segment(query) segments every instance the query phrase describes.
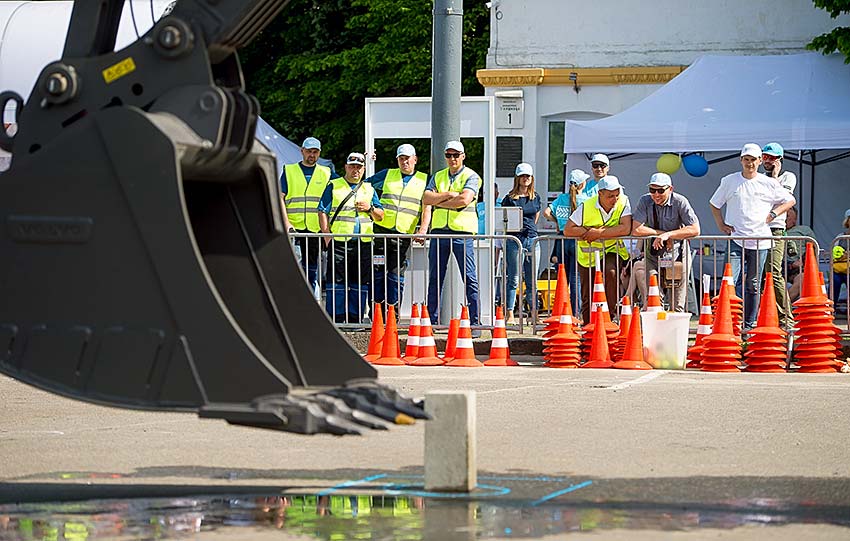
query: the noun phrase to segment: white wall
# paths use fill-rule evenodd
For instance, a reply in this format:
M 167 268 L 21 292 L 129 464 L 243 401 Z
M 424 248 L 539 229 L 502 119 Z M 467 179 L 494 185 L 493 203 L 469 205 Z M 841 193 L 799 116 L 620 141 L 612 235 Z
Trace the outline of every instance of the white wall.
M 850 24 L 850 17 L 844 16 L 832 21 L 826 11 L 815 8 L 811 0 L 656 0 L 647 3 L 630 0 L 598 0 L 594 2 L 575 0 L 494 0 L 491 10 L 491 43 L 487 60 L 487 68 L 536 67 L 537 68 L 686 65 L 702 54 L 786 54 L 801 51 L 812 38 L 837 26 Z

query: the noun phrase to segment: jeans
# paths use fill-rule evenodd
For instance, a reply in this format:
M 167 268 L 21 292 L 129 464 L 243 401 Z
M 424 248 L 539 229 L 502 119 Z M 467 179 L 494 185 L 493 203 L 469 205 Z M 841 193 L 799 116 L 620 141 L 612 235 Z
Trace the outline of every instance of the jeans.
M 555 263 L 564 265 L 570 290 L 571 303 L 573 314 L 578 314 L 581 310 L 580 278 L 580 274 L 576 268 L 576 241 L 573 239 L 560 239 L 554 243 L 552 255 L 557 261 Z
M 320 248 L 325 239 L 317 238 L 299 237 L 295 238 L 296 257 L 300 259 L 302 270 L 305 274 L 312 293 L 315 295 L 318 281 L 318 261 Z M 303 230 L 298 230 L 297 233 L 309 233 L 309 231 Z
M 786 235 L 785 229 L 775 228 L 771 230 L 773 237 L 780 237 L 774 243 L 770 250 L 765 268 L 766 272 L 771 272 L 774 282 L 774 289 L 780 326 L 784 328 L 790 328 L 793 320 L 789 298 L 783 271 L 783 263 L 785 254 L 786 240 L 779 240 Z
M 429 247 L 429 277 L 427 305 L 432 324 L 438 324 L 440 311 L 440 294 L 444 284 L 450 255 L 454 257 L 458 267 L 462 270 L 471 325 L 479 325 L 479 287 L 477 278 L 473 244 L 473 238 L 432 238 Z
M 390 305 L 396 305 L 398 315 L 398 303 L 403 298 L 404 276 L 408 263 L 407 256 L 411 242 L 411 238 L 374 238 L 374 255 L 384 255 L 383 265 L 374 265 L 374 301 L 381 303 L 385 301 Z M 375 232 L 391 234 L 397 232 L 375 226 Z
M 736 243 L 732 241 L 727 260 L 731 264 L 733 281 L 735 285 L 737 295 L 744 300 L 744 322 L 743 329 L 748 330 L 755 326 L 759 307 L 760 293 L 760 283 L 765 263 L 770 249 L 745 249 Z M 742 296 L 742 281 L 745 286 L 745 294 Z M 744 269 L 742 274 L 742 262 Z
M 369 284 L 371 280 L 371 242 L 365 243 L 355 238 L 345 242 L 333 240 L 329 246 L 333 256 L 328 273 L 329 277 L 325 284 L 326 294 L 326 310 L 336 323 L 360 323 L 368 305 Z
M 506 253 L 506 308 L 508 312 L 513 312 L 515 308 L 517 291 L 519 284 L 519 263 L 522 262 L 523 275 L 523 279 L 525 283 L 525 300 L 529 307 L 533 307 L 532 300 L 532 290 L 531 285 L 534 278 L 532 275 L 532 259 L 533 255 L 530 251 L 534 237 L 528 237 L 524 238 L 514 237 L 519 240 L 519 244 L 511 240 L 506 241 L 505 251 Z M 523 253 L 518 253 L 521 247 Z
M 847 286 L 848 284 L 848 274 L 845 273 L 833 272 L 832 295 L 835 311 L 843 313 L 847 310 L 847 303 L 839 303 L 839 298 L 841 291 L 842 285 Z M 850 286 L 848 286 L 848 297 L 850 297 Z

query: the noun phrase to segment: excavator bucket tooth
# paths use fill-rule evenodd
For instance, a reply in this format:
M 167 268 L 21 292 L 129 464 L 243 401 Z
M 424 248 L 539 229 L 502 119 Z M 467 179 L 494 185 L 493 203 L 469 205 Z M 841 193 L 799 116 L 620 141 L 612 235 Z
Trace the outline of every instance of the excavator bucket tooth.
M 424 409 L 424 402 L 407 397 L 394 388 L 373 380 L 365 380 L 361 381 L 350 382 L 343 388 L 345 389 L 359 392 L 368 397 L 372 403 L 379 403 L 395 409 L 415 418 L 427 420 L 432 418 Z

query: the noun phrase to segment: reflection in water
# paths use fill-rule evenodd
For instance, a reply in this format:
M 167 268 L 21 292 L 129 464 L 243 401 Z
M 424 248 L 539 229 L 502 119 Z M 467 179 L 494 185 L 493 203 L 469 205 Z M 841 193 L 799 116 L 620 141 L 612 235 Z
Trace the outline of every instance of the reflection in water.
M 701 528 L 732 528 L 747 524 L 787 524 L 795 522 L 820 522 L 850 527 L 850 518 L 812 520 L 795 516 L 778 502 L 772 513 L 760 514 L 712 511 L 681 511 L 654 509 L 633 509 L 570 507 L 561 505 L 530 507 L 520 504 L 430 499 L 402 496 L 303 495 L 299 496 L 117 500 L 76 503 L 14 505 L 0 506 L 0 541 L 47 541 L 128 538 L 161 539 L 202 538 L 205 532 L 242 527 L 283 530 L 290 534 L 311 536 L 321 540 L 376 539 L 467 541 L 497 537 L 536 538 L 565 532 L 613 529 L 691 530 Z

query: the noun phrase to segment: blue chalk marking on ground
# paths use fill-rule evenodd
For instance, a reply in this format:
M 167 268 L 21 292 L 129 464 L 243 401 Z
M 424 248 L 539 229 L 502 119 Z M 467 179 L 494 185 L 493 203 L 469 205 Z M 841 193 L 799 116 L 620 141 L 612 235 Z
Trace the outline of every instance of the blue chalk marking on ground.
M 369 482 L 387 477 L 387 474 L 384 473 L 366 477 L 359 480 L 353 480 L 344 482 L 318 493 L 317 496 L 325 496 L 342 489 L 345 488 Z
M 536 506 L 557 497 L 586 487 L 592 485 L 592 481 L 586 481 L 546 495 L 530 504 L 532 506 Z

